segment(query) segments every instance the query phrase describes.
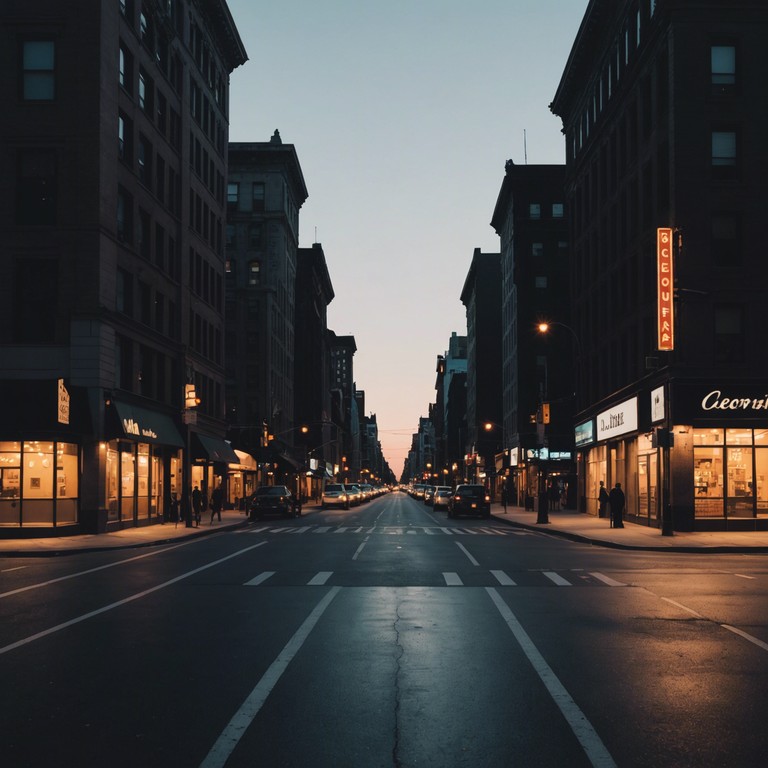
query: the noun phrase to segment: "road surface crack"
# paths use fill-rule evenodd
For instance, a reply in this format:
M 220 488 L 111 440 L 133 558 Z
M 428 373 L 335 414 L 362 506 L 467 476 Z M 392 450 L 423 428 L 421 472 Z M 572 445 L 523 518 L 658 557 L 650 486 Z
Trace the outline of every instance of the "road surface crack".
M 399 611 L 400 607 L 400 602 L 398 602 L 395 611 L 395 619 L 393 623 L 393 629 L 395 637 L 395 645 L 396 649 L 395 660 L 394 683 L 394 740 L 392 752 L 393 766 L 396 768 L 400 768 L 401 764 L 400 753 L 400 717 L 401 695 L 400 680 L 402 667 L 401 662 L 405 650 L 400 639 L 400 631 L 399 626 L 401 619 Z

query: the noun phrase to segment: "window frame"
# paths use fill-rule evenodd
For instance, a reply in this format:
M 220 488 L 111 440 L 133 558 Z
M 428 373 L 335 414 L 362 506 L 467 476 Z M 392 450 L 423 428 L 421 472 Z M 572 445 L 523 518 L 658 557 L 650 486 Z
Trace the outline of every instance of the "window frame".
M 20 93 L 21 99 L 26 102 L 40 102 L 44 103 L 54 101 L 56 97 L 56 45 L 54 39 L 26 40 L 22 42 L 20 53 L 20 68 L 21 72 Z M 50 46 L 50 67 L 39 66 L 35 67 L 29 66 L 27 56 L 28 46 Z M 31 95 L 40 92 L 48 95 Z

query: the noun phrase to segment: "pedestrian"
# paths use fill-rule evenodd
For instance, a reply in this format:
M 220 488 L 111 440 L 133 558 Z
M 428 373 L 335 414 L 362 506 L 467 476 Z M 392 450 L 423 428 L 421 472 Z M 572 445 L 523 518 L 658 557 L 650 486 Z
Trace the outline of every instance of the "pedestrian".
M 174 493 L 171 498 L 170 505 L 170 518 L 173 523 L 178 524 L 179 520 L 180 508 L 180 503 L 178 498 L 178 494 Z
M 202 494 L 197 485 L 195 485 L 192 494 L 192 503 L 193 515 L 197 526 L 200 525 L 202 510 L 203 500 Z
M 219 484 L 213 491 L 211 497 L 211 519 L 210 524 L 213 525 L 214 516 L 218 515 L 218 522 L 222 521 L 221 513 L 222 505 L 222 492 L 221 487 Z
M 560 493 L 557 485 L 554 481 L 550 486 L 548 494 L 549 504 L 549 511 L 556 511 L 558 506 L 560 497 Z
M 503 513 L 506 514 L 507 512 L 507 504 L 508 500 L 506 483 L 503 483 L 501 489 L 501 502 L 503 509 Z
M 609 496 L 610 511 L 613 528 L 623 528 L 623 512 L 625 504 L 625 495 L 621 488 L 621 483 L 617 482 L 614 488 L 610 491 Z
M 601 480 L 599 484 L 600 486 L 598 497 L 598 514 L 599 518 L 606 518 L 608 511 L 607 507 L 609 502 L 609 494 L 604 485 L 604 481 Z

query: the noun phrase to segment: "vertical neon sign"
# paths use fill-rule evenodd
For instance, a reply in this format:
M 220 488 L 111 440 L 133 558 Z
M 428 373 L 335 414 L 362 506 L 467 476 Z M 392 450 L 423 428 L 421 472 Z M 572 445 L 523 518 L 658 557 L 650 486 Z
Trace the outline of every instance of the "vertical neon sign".
M 657 228 L 657 317 L 658 339 L 657 347 L 659 351 L 670 351 L 674 349 L 674 270 L 673 247 L 673 233 L 671 228 Z

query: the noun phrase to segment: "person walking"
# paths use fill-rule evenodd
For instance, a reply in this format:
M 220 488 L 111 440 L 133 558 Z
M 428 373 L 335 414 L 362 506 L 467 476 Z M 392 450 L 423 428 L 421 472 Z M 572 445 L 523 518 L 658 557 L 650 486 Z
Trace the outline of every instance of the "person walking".
M 601 480 L 599 484 L 600 486 L 598 497 L 598 514 L 599 518 L 605 518 L 608 512 L 609 494 L 604 485 L 604 481 Z
M 621 488 L 621 484 L 617 482 L 614 488 L 610 491 L 609 496 L 610 511 L 613 528 L 623 528 L 623 514 L 625 503 L 625 495 Z
M 197 526 L 200 525 L 203 501 L 201 492 L 197 485 L 195 485 L 192 494 L 192 506 L 193 516 Z
M 212 525 L 215 516 L 218 516 L 218 521 L 222 522 L 221 512 L 223 499 L 222 498 L 222 490 L 220 485 L 217 485 L 212 492 L 211 497 L 211 517 L 210 524 Z
M 508 499 L 506 483 L 502 483 L 500 498 L 503 509 L 503 513 L 507 515 L 507 507 Z

